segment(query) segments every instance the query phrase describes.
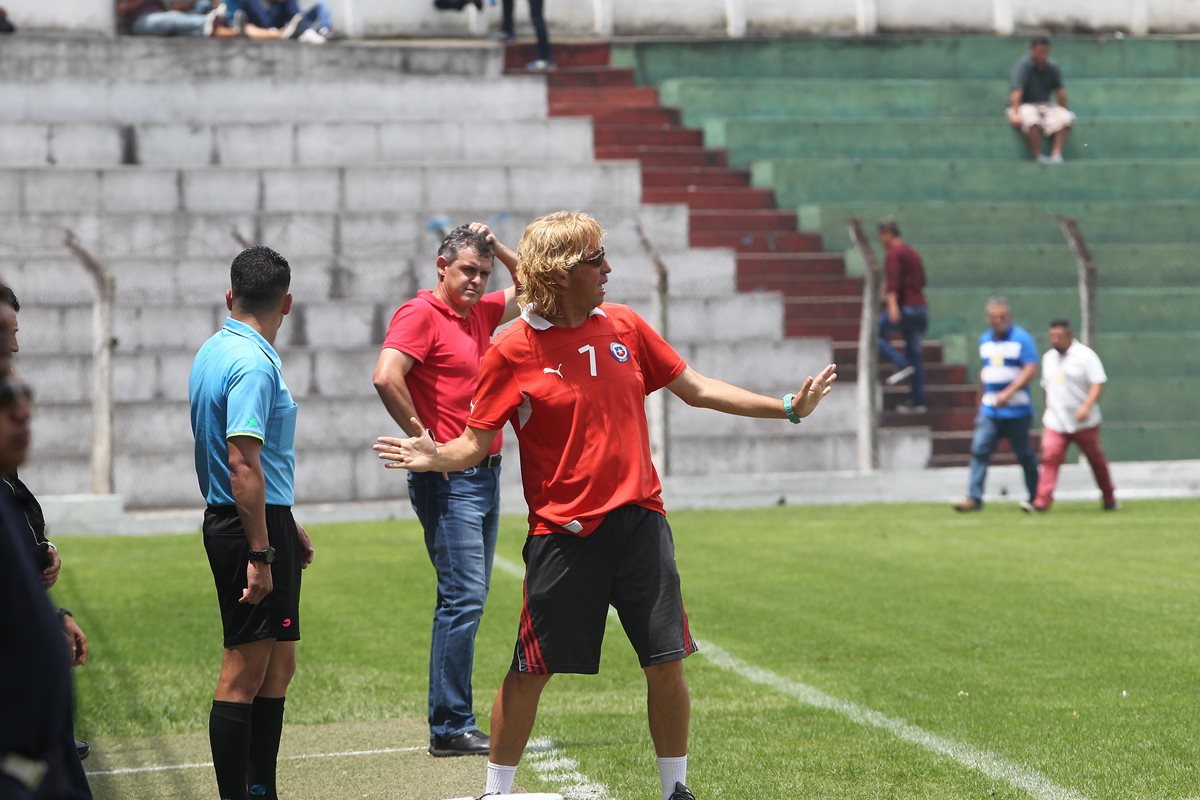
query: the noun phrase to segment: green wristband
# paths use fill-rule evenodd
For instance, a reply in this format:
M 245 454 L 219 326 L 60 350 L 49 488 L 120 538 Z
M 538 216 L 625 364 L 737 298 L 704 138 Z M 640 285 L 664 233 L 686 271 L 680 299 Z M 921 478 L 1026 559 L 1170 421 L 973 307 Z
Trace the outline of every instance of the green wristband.
M 795 412 L 793 408 L 793 401 L 795 397 L 795 393 L 790 393 L 782 396 L 784 411 L 788 419 L 794 424 L 798 424 L 803 420 Z

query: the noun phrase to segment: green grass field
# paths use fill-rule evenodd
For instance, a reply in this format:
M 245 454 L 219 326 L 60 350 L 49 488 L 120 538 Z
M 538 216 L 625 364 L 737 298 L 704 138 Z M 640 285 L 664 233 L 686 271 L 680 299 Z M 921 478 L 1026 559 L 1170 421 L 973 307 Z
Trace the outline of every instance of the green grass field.
M 700 800 L 779 798 L 1087 798 L 1091 800 L 1182 800 L 1200 795 L 1197 677 L 1200 673 L 1200 608 L 1195 579 L 1197 501 L 1132 502 L 1117 514 L 1102 514 L 1097 503 L 1059 504 L 1049 516 L 1027 517 L 1012 506 L 992 505 L 983 515 L 959 516 L 933 505 L 787 508 L 671 514 L 693 631 L 707 648 L 687 662 L 694 706 L 690 780 Z M 97 745 L 90 770 L 205 762 L 207 711 L 219 656 L 219 629 L 211 582 L 198 536 L 63 538 L 64 571 L 55 600 L 73 609 L 92 642 L 91 664 L 77 673 L 78 734 Z M 289 696 L 285 756 L 421 747 L 433 578 L 417 525 L 405 522 L 314 527 L 317 558 L 305 581 L 299 673 Z M 611 623 L 600 676 L 556 677 L 544 697 L 535 737 L 547 739 L 611 799 L 657 798 L 658 786 L 644 714 L 644 681 L 618 623 Z M 483 759 L 434 760 L 416 751 L 289 761 L 280 770 L 287 797 L 437 798 L 480 792 Z M 475 703 L 483 718 L 511 657 L 520 593 L 519 580 L 498 568 L 478 642 Z M 97 798 L 213 797 L 210 769 L 93 777 Z M 510 516 L 502 527 L 500 557 L 519 564 L 523 520 Z M 558 791 L 559 784 L 529 766 L 517 775 L 526 790 Z

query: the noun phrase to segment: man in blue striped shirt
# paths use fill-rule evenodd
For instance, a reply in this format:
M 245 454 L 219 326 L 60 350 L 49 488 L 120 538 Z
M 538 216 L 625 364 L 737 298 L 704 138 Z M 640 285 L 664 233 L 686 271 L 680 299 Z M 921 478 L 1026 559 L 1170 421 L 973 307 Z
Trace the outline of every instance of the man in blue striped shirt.
M 1038 464 L 1030 439 L 1033 410 L 1031 393 L 1027 387 L 1035 375 L 1039 358 L 1036 344 L 1032 336 L 1023 328 L 1013 325 L 1007 301 L 1001 297 L 991 297 L 986 305 L 990 328 L 980 336 L 979 347 L 981 366 L 979 407 L 971 449 L 970 478 L 967 498 L 953 506 L 957 512 L 970 512 L 982 510 L 984 486 L 988 465 L 1001 437 L 1007 439 L 1022 468 L 1030 502 L 1035 497 L 1038 479 Z

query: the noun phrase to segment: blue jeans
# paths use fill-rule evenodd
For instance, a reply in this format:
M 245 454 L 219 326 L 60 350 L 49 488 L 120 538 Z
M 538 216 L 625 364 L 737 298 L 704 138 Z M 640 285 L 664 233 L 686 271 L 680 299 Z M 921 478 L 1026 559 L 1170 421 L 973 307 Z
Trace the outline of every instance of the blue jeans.
M 488 591 L 498 533 L 500 468 L 474 468 L 450 474 L 448 481 L 438 473 L 408 473 L 409 495 L 414 509 L 424 529 L 427 551 L 437 574 L 437 603 L 433 618 L 429 686 L 429 720 L 431 735 L 452 737 L 476 727 L 472 696 L 472 680 L 475 639 Z
M 206 19 L 206 14 L 202 13 L 171 11 L 149 13 L 138 18 L 132 26 L 132 33 L 136 35 L 155 36 L 203 36 Z
M 1024 477 L 1030 503 L 1036 497 L 1038 478 L 1038 464 L 1037 457 L 1030 443 L 1032 415 L 1013 419 L 994 419 L 987 416 L 981 411 L 976 419 L 974 435 L 971 447 L 970 478 L 968 497 L 982 504 L 986 473 L 990 459 L 1001 437 L 1007 438 L 1024 472 Z
M 928 327 L 928 309 L 924 306 L 902 306 L 901 311 L 901 320 L 893 325 L 886 310 L 882 313 L 879 326 L 880 330 L 879 345 L 880 354 L 900 369 L 911 366 L 914 370 L 911 386 L 910 399 L 913 404 L 926 405 L 926 389 L 925 370 L 921 354 L 922 341 Z M 905 341 L 905 355 L 901 355 L 891 344 L 888 337 L 894 332 L 901 332 Z
M 298 0 L 286 0 L 282 2 L 272 2 L 272 0 L 234 0 L 226 4 L 231 19 L 234 12 L 244 9 L 248 22 L 261 28 L 283 28 L 296 14 L 300 13 Z M 328 34 L 332 26 L 332 16 L 330 8 L 323 0 L 318 0 L 304 15 L 302 29 L 311 28 L 324 35 Z

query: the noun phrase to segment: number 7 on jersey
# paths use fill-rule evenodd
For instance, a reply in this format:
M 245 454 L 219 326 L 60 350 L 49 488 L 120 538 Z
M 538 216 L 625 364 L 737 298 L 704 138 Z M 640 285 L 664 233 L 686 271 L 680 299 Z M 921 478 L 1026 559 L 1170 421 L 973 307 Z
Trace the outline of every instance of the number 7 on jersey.
M 593 378 L 597 376 L 595 349 L 593 345 L 585 345 L 578 349 L 578 352 L 582 354 L 585 353 L 588 355 L 589 361 L 590 374 Z

